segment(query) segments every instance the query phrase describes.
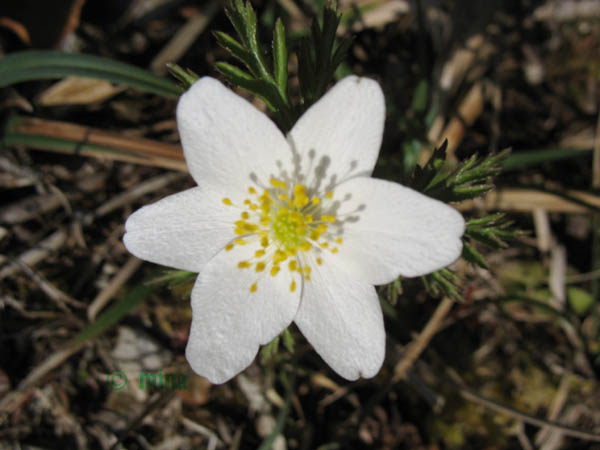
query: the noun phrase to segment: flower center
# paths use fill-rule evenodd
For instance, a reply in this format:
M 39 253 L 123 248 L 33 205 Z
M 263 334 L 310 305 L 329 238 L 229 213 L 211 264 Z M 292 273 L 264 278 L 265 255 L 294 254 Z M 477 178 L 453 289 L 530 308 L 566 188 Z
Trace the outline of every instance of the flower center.
M 225 247 L 228 252 L 236 246 L 242 246 L 256 240 L 260 242 L 261 249 L 255 251 L 252 259 L 238 261 L 238 269 L 253 269 L 257 273 L 263 273 L 275 277 L 285 266 L 292 276 L 290 291 L 295 292 L 299 281 L 310 281 L 311 268 L 305 255 L 311 251 L 316 253 L 316 264 L 322 264 L 321 252 L 328 251 L 335 254 L 339 251 L 335 245 L 343 242 L 338 221 L 334 213 L 327 214 L 328 203 L 333 197 L 333 192 L 327 192 L 322 198 L 317 195 L 308 195 L 306 186 L 301 184 L 290 184 L 272 177 L 269 187 L 260 194 L 252 187 L 247 188 L 251 198 L 245 199 L 243 205 L 234 205 L 228 197 L 221 200 L 224 204 L 242 209 L 240 220 L 235 222 L 234 232 L 238 237 Z M 250 292 L 256 292 L 260 278 L 250 286 Z M 337 234 L 330 229 L 337 226 Z
M 291 211 L 284 207 L 278 210 L 271 222 L 271 226 L 274 238 L 286 251 L 291 252 L 298 248 L 306 242 L 306 233 L 307 227 L 305 223 L 305 217 L 300 213 L 296 211 Z

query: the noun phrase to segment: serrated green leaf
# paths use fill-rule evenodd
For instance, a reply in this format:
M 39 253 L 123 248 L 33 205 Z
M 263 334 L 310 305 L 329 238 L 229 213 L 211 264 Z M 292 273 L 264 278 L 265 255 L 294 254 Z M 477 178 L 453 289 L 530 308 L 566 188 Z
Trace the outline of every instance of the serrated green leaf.
M 243 70 L 224 62 L 217 62 L 215 65 L 216 69 L 226 77 L 227 81 L 234 85 L 239 86 L 253 93 L 263 99 L 267 105 L 268 108 L 273 111 L 278 111 L 283 108 L 279 99 L 279 94 L 276 88 L 269 83 L 259 79 L 256 79 Z
M 451 199 L 451 201 L 457 201 L 474 198 L 478 197 L 492 189 L 494 187 L 491 185 L 476 185 L 472 186 L 456 186 L 453 188 L 454 198 Z
M 490 226 L 495 224 L 499 221 L 505 217 L 505 213 L 496 213 L 478 218 L 472 218 L 466 222 L 466 228 L 485 227 Z
M 234 8 L 226 7 L 225 12 L 229 20 L 233 26 L 239 39 L 241 40 L 244 47 L 249 47 L 248 37 L 246 32 L 246 28 L 244 24 L 244 16 L 242 12 L 245 10 L 241 1 L 236 0 L 231 6 Z
M 258 76 L 259 70 L 252 55 L 235 39 L 226 33 L 215 30 L 214 35 L 219 45 L 226 50 L 235 58 L 244 64 L 247 68 L 254 76 Z
M 173 63 L 167 63 L 167 67 L 173 77 L 174 76 L 181 83 L 183 88 L 187 90 L 190 86 L 200 78 L 199 75 L 188 69 L 187 70 L 182 68 L 178 65 Z
M 483 256 L 472 246 L 468 242 L 463 242 L 463 246 L 462 257 L 468 262 L 472 264 L 477 265 L 485 269 L 488 269 L 488 267 Z
M 347 53 L 349 49 L 353 42 L 353 38 L 344 38 L 338 45 L 332 57 L 332 67 L 336 68 L 346 59 Z

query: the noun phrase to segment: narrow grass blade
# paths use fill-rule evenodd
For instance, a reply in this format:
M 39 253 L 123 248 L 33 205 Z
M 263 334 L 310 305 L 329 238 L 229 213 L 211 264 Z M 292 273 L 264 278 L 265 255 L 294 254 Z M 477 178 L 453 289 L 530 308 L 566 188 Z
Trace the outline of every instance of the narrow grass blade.
M 44 79 L 62 78 L 68 76 L 77 76 L 102 79 L 118 84 L 123 84 L 139 90 L 169 97 L 176 97 L 181 94 L 181 89 L 171 80 L 157 76 L 136 66 L 96 56 L 76 53 L 66 53 L 55 51 L 35 51 L 31 50 L 8 54 L 0 59 L 0 87 L 4 87 L 21 82 Z
M 74 345 L 83 343 L 93 339 L 103 333 L 118 322 L 146 299 L 152 291 L 151 287 L 143 285 L 139 285 L 128 293 L 123 299 L 117 301 L 109 307 L 93 322 L 81 331 L 71 342 Z
M 504 170 L 517 170 L 522 169 L 547 162 L 580 157 L 589 156 L 592 154 L 588 151 L 579 149 L 561 148 L 552 148 L 550 149 L 538 150 L 514 152 L 506 158 L 504 162 L 500 163 Z

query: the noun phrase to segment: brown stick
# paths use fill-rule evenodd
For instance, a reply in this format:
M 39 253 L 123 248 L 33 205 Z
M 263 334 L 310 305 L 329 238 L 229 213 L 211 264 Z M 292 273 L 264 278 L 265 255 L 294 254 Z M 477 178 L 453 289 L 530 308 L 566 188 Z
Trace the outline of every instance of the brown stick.
M 449 297 L 444 297 L 441 301 L 425 326 L 416 338 L 410 343 L 406 352 L 403 357 L 396 365 L 394 371 L 394 375 L 392 378 L 392 383 L 395 383 L 403 379 L 408 371 L 427 346 L 439 328 L 443 320 L 449 312 L 454 303 L 453 299 Z

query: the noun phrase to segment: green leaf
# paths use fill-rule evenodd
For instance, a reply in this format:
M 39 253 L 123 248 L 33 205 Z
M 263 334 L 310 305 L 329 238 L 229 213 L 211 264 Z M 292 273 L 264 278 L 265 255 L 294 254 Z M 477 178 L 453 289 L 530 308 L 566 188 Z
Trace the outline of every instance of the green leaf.
M 152 278 L 151 280 L 146 283 L 149 285 L 156 285 L 165 284 L 171 286 L 176 286 L 187 282 L 193 278 L 197 277 L 198 274 L 196 273 L 180 270 L 176 270 L 167 270 L 163 275 Z
M 173 82 L 165 78 L 159 77 L 147 71 L 132 65 L 96 56 L 77 53 L 65 53 L 57 51 L 39 51 L 30 50 L 8 54 L 0 59 L 0 87 L 5 87 L 10 85 L 27 81 L 58 78 L 73 76 L 102 79 L 118 84 L 123 84 L 139 90 L 169 97 L 176 97 L 181 94 L 181 89 Z
M 261 352 L 260 359 L 262 364 L 268 363 L 277 353 L 279 345 L 280 338 L 278 334 L 274 339 L 264 346 L 262 347 Z
M 239 68 L 224 62 L 217 62 L 215 65 L 216 69 L 225 76 L 230 83 L 248 90 L 261 97 L 272 111 L 277 111 L 278 109 L 277 101 L 279 94 L 273 86 L 267 82 L 253 77 Z
M 577 315 L 582 316 L 586 315 L 591 308 L 595 303 L 592 295 L 588 292 L 580 288 L 576 287 L 567 287 L 567 297 L 570 306 Z
M 122 299 L 115 302 L 98 316 L 96 320 L 87 326 L 76 336 L 72 339 L 71 344 L 76 345 L 81 344 L 95 338 L 116 324 L 136 307 L 148 298 L 152 290 L 151 286 L 139 285 L 132 290 Z
M 426 289 L 430 295 L 437 297 L 444 295 L 455 299 L 461 302 L 463 299 L 458 290 L 458 283 L 460 282 L 460 278 L 455 273 L 448 269 L 445 268 L 421 277 Z
M 424 112 L 427 105 L 428 85 L 427 80 L 420 80 L 417 85 L 414 92 L 412 102 L 411 108 L 417 112 Z
M 167 63 L 167 66 L 171 74 L 181 83 L 182 87 L 186 90 L 201 77 L 189 69 L 182 69 L 179 65 L 172 63 Z
M 489 269 L 487 265 L 484 258 L 473 246 L 466 242 L 463 242 L 463 246 L 462 257 L 467 261 L 472 264 L 477 265 L 485 269 Z
M 294 353 L 295 341 L 293 336 L 289 330 L 289 328 L 286 328 L 283 332 L 283 339 L 285 348 L 291 353 Z
M 287 100 L 287 82 L 288 74 L 287 69 L 288 57 L 285 30 L 283 23 L 280 18 L 278 18 L 275 25 L 273 44 L 274 73 L 276 82 L 280 93 L 283 98 Z
M 306 109 L 324 94 L 337 69 L 338 65 L 344 60 L 351 41 L 345 39 L 335 48 L 336 33 L 340 19 L 333 5 L 327 5 L 323 12 L 322 28 L 317 19 L 313 19 L 311 26 L 311 32 L 309 36 L 301 40 L 297 53 L 299 64 L 298 74 L 303 101 L 302 108 Z
M 511 154 L 502 164 L 502 168 L 505 170 L 519 170 L 527 168 L 534 165 L 538 165 L 547 162 L 573 158 L 578 158 L 586 156 L 589 157 L 591 148 L 587 150 L 566 148 L 549 148 L 551 149 L 546 149 L 527 151 L 521 151 Z
M 216 39 L 218 44 L 246 66 L 251 73 L 255 76 L 259 74 L 259 69 L 256 65 L 254 60 L 251 56 L 250 52 L 245 49 L 237 40 L 225 33 L 217 31 L 213 33 Z

